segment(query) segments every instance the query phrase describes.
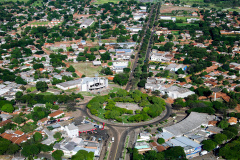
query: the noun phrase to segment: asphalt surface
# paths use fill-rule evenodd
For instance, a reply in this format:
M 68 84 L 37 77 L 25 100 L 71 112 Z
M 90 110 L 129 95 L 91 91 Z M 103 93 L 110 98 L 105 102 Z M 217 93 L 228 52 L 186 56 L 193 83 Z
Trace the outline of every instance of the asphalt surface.
M 126 124 L 123 125 L 122 123 L 116 123 L 112 124 L 112 122 L 105 122 L 107 126 L 110 130 L 113 137 L 114 137 L 114 141 L 112 144 L 108 160 L 119 160 L 117 159 L 121 158 L 122 152 L 124 148 L 124 143 L 127 136 L 129 132 L 138 128 L 140 128 L 146 125 L 154 124 L 158 124 L 160 122 L 165 120 L 169 118 L 172 112 L 171 106 L 172 105 L 168 104 L 166 106 L 166 113 L 162 118 L 157 120 L 153 122 L 145 122 L 135 123 L 137 124 L 133 127 Z M 99 120 L 97 119 L 88 112 L 86 106 L 87 103 L 83 104 L 82 105 L 83 108 L 76 108 L 82 111 L 86 116 L 94 120 L 99 122 Z M 101 121 L 100 123 L 102 123 Z
M 133 75 L 134 73 L 135 68 L 136 68 L 138 63 L 137 63 L 139 58 L 138 55 L 141 48 L 141 46 L 139 46 L 137 54 L 136 54 L 134 63 L 132 68 L 131 71 L 129 78 L 129 80 L 127 84 L 125 89 L 128 91 L 129 90 L 132 88 L 132 84 L 131 82 L 134 77 Z M 144 35 L 149 27 L 149 25 L 151 18 L 149 18 L 149 20 L 147 24 L 147 27 L 145 28 Z M 153 16 L 152 15 L 154 5 L 152 5 L 150 15 L 149 13 L 149 17 Z M 142 37 L 140 44 L 144 43 L 143 42 L 144 37 Z

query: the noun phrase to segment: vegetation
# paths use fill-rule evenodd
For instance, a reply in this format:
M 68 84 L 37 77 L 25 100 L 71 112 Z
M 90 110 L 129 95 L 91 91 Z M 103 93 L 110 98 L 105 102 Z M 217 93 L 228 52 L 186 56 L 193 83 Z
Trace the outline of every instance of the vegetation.
M 101 117 L 100 114 L 104 115 L 105 120 L 106 119 L 114 119 L 118 121 L 118 122 L 122 122 L 123 113 L 124 114 L 132 115 L 132 116 L 129 116 L 127 120 L 129 122 L 136 122 L 145 121 L 149 119 L 149 118 L 153 118 L 159 116 L 165 108 L 165 102 L 160 98 L 153 96 L 149 96 L 146 94 L 144 94 L 138 90 L 136 90 L 132 92 L 128 92 L 122 89 L 120 89 L 115 93 L 109 93 L 108 95 L 95 97 L 90 101 L 89 102 L 87 106 L 92 114 Z M 116 102 L 122 102 L 135 103 L 142 107 L 142 111 L 136 112 L 135 116 L 131 114 L 133 114 L 133 110 L 129 110 L 124 108 L 122 108 L 115 106 Z M 106 107 L 104 109 L 103 104 L 106 104 Z

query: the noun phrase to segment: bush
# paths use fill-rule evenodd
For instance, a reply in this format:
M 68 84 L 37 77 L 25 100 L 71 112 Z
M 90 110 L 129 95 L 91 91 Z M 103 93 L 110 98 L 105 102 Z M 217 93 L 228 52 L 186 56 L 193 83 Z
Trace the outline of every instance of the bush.
M 162 144 L 166 142 L 165 141 L 163 138 L 158 138 L 157 141 L 158 144 Z

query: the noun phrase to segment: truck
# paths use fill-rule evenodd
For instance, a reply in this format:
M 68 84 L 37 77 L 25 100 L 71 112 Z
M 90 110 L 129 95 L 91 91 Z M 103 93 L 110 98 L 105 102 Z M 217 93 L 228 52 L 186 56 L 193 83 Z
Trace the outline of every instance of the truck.
M 202 156 L 207 154 L 208 152 L 205 150 L 204 150 L 200 152 L 201 157 Z
M 114 137 L 112 137 L 112 142 L 114 142 Z

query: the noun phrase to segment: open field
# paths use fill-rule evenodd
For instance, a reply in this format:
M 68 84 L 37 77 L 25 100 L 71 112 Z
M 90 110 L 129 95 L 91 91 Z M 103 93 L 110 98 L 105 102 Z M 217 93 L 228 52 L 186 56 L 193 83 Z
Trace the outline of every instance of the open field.
M 45 25 L 51 22 L 48 21 L 44 22 L 34 21 L 36 22 L 31 23 L 31 25 Z
M 172 11 L 177 10 L 181 10 L 192 11 L 192 12 L 197 10 L 194 8 L 185 7 L 175 6 L 162 6 L 160 10 L 160 13 L 172 13 Z
M 102 4 L 110 2 L 117 3 L 121 0 L 95 0 L 94 3 L 95 4 Z
M 101 42 L 104 43 L 117 43 L 117 40 L 115 39 L 102 39 Z
M 43 92 L 39 93 L 39 95 L 55 95 L 53 93 L 49 92 Z
M 80 63 L 73 63 L 69 64 L 72 65 L 76 70 L 85 75 L 90 77 L 94 77 L 95 75 L 99 73 L 102 68 L 101 66 L 94 66 L 93 67 L 92 62 L 82 62 Z

